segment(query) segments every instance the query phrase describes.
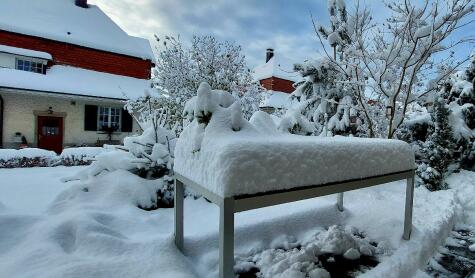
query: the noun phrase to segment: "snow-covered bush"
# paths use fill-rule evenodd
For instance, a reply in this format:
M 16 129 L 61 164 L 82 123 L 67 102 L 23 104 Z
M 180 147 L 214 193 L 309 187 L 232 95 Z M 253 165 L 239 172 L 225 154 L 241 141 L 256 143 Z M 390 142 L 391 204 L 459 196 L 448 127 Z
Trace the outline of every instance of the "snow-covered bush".
M 416 113 L 411 112 L 407 114 L 407 119 L 401 126 L 397 133 L 397 137 L 412 144 L 415 149 L 416 157 L 419 167 L 417 172 L 423 184 L 432 190 L 444 187 L 442 180 L 450 164 L 449 170 L 455 170 L 459 168 L 474 169 L 475 163 L 475 128 L 473 124 L 475 120 L 475 96 L 473 88 L 473 76 L 475 76 L 475 57 L 471 56 L 471 64 L 466 68 L 448 76 L 440 87 L 425 99 L 430 112 L 423 107 L 416 107 L 420 111 Z
M 417 174 L 428 189 L 433 191 L 447 188 L 446 184 L 444 180 L 449 166 L 453 160 L 453 154 L 455 145 L 453 141 L 452 129 L 449 123 L 449 117 L 450 111 L 444 99 L 440 98 L 436 100 L 434 107 L 434 111 L 432 114 L 433 127 L 429 136 L 422 146 L 422 158 L 417 170 Z
M 128 112 L 136 118 L 137 122 L 148 122 L 157 127 L 162 127 L 173 132 L 177 135 L 182 131 L 182 105 L 171 98 L 167 95 L 155 90 L 151 89 L 145 91 L 144 95 L 135 99 L 128 99 L 125 108 Z
M 97 155 L 107 150 L 101 147 L 74 147 L 72 148 L 67 148 L 62 151 L 58 158 L 60 160 L 54 164 L 56 165 L 73 166 L 86 165 L 90 165 Z
M 306 61 L 304 64 L 295 64 L 295 70 L 299 72 L 305 80 L 299 84 L 294 92 L 292 93 L 291 98 L 300 102 L 289 110 L 283 118 L 285 122 L 287 130 L 292 133 L 301 134 L 311 134 L 323 136 L 342 135 L 355 134 L 357 124 L 362 122 L 357 120 L 358 114 L 355 108 L 357 102 L 353 98 L 354 94 L 352 86 L 345 85 L 343 82 L 346 78 L 341 72 L 339 68 L 327 58 L 319 58 L 321 59 Z M 298 119 L 301 114 L 306 119 Z
M 141 135 L 135 136 L 131 136 L 124 138 L 124 145 L 121 151 L 127 150 L 134 158 L 135 166 L 135 172 L 141 177 L 149 179 L 160 178 L 166 175 L 171 175 L 171 171 L 173 164 L 173 160 L 172 156 L 176 137 L 172 132 L 161 127 L 148 126 Z
M 227 108 L 236 103 L 236 109 L 233 109 L 233 129 L 240 130 L 241 115 L 242 117 L 240 103 L 228 92 L 220 90 L 212 90 L 210 85 L 204 81 L 200 85 L 197 91 L 197 95 L 191 98 L 186 104 L 183 113 L 184 116 L 191 124 L 195 119 L 197 124 L 194 129 L 195 135 L 195 140 L 193 150 L 195 152 L 199 151 L 201 146 L 201 141 L 203 137 L 204 131 L 210 120 L 213 114 L 218 107 L 222 107 Z
M 153 205 L 145 207 L 139 206 L 147 211 L 161 207 L 173 207 L 173 180 L 171 171 L 172 167 L 173 159 L 171 155 L 174 144 L 174 134 L 160 127 L 156 131 L 151 125 L 144 130 L 143 135 L 125 137 L 123 146 L 106 146 L 109 150 L 100 154 L 95 157 L 95 161 L 88 167 L 80 171 L 71 177 L 67 177 L 62 181 L 80 180 L 84 182 L 95 179 L 107 173 L 125 170 L 135 174 L 140 177 L 146 179 L 155 180 L 157 184 L 157 189 L 155 193 L 155 197 L 151 201 Z
M 36 167 L 72 166 L 85 165 L 90 165 L 97 155 L 107 150 L 100 147 L 72 147 L 68 148 L 65 148 L 59 156 L 55 152 L 36 148 L 27 148 L 18 150 L 14 149 L 0 149 L 0 168 L 13 168 Z
M 4 160 L 0 159 L 0 168 L 20 168 L 39 167 L 47 167 L 51 166 L 51 159 L 47 158 L 39 157 L 28 158 L 24 157 L 19 157 L 21 158 L 14 158 L 6 160 Z
M 472 140 L 466 147 L 462 152 L 461 167 L 467 169 L 475 170 L 475 140 Z
M 459 154 L 460 164 L 461 167 L 474 170 L 475 160 L 473 153 L 475 141 L 475 51 L 470 58 L 470 64 L 464 69 L 458 71 L 448 77 L 444 82 L 439 93 L 448 103 L 450 111 L 450 116 L 449 120 L 452 128 L 454 140 L 456 141 L 456 149 Z
M 242 99 L 243 113 L 246 118 L 250 118 L 253 112 L 258 110 L 262 88 L 259 83 L 253 80 L 251 73 L 246 64 L 241 47 L 228 41 L 220 42 L 212 36 L 194 36 L 189 47 L 185 46 L 178 38 L 166 36 L 162 39 L 156 38 L 162 45 L 158 49 L 157 65 L 154 71 L 154 84 L 166 98 L 160 99 L 157 107 L 162 105 L 173 114 L 164 119 L 166 129 L 176 129 L 178 134 L 182 131 L 182 125 L 181 112 L 185 103 L 193 97 L 201 82 L 207 82 L 213 89 L 227 91 Z
M 125 170 L 135 174 L 141 178 L 155 180 L 160 185 L 156 192 L 156 198 L 154 198 L 152 207 L 140 207 L 147 210 L 154 209 L 161 207 L 173 207 L 173 152 L 176 138 L 175 133 L 161 126 L 160 122 L 163 115 L 162 110 L 156 110 L 152 103 L 152 99 L 147 93 L 143 100 L 147 105 L 142 106 L 141 109 L 135 110 L 135 117 L 144 133 L 140 135 L 136 135 L 125 137 L 123 146 L 104 146 L 109 150 L 95 157 L 95 161 L 87 168 L 79 172 L 74 176 L 64 179 L 64 181 L 77 180 L 86 181 L 97 177 L 104 173 Z M 130 101 L 125 107 L 134 110 L 130 106 Z
M 12 149 L 0 149 L 0 168 L 12 168 L 35 167 L 47 167 L 52 165 L 57 158 L 57 154 L 55 152 L 42 149 L 34 148 L 25 148 L 20 150 Z
M 300 135 L 311 135 L 315 132 L 315 127 L 313 123 L 308 120 L 305 116 L 301 114 L 302 110 L 298 109 L 290 109 L 283 115 L 278 127 L 279 130 L 290 133 Z

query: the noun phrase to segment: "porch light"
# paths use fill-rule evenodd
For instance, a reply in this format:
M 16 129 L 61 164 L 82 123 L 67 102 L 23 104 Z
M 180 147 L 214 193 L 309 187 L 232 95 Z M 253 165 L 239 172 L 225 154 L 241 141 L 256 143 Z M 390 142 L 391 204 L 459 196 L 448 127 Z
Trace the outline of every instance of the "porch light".
M 51 106 L 50 106 L 47 111 L 48 114 L 53 114 L 53 110 Z

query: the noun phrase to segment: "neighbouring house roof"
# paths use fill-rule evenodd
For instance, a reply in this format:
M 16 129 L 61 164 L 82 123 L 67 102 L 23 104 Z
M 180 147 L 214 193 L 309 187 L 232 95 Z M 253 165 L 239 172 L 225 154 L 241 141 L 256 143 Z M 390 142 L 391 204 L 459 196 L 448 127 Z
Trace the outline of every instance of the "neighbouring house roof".
M 104 13 L 96 5 L 89 5 L 89 8 L 82 8 L 75 5 L 74 0 L 1 0 L 0 9 L 0 30 L 2 30 L 50 39 L 96 49 L 137 57 L 154 61 L 154 56 L 148 40 L 141 38 L 130 36 L 117 25 Z
M 293 70 L 293 63 L 288 59 L 282 56 L 274 55 L 268 62 L 262 65 L 258 66 L 254 69 L 254 79 L 257 81 L 262 80 L 268 78 L 275 77 L 295 82 L 300 80 L 301 78 L 299 74 Z
M 277 109 L 290 108 L 293 102 L 290 97 L 291 95 L 287 93 L 276 91 L 267 91 L 264 97 L 259 106 L 260 108 L 269 107 L 275 108 Z
M 51 54 L 45 52 L 37 51 L 21 48 L 13 47 L 4 45 L 0 45 L 0 53 L 7 53 L 12 54 L 29 57 L 38 58 L 48 60 L 52 60 L 52 58 Z
M 115 99 L 121 99 L 136 98 L 143 95 L 144 91 L 151 88 L 151 80 L 140 79 L 111 74 L 65 66 L 56 65 L 49 68 L 46 74 L 42 74 L 6 68 L 0 68 L 0 88 L 27 90 L 62 94 Z
M 254 71 L 254 80 L 259 81 L 272 77 L 287 80 L 291 82 L 296 82 L 302 79 L 299 73 L 294 71 L 293 67 L 293 63 L 288 59 L 284 57 L 278 55 L 274 55 L 268 62 L 255 68 Z M 278 91 L 272 90 L 268 90 L 260 104 L 261 108 L 268 107 L 277 108 L 275 109 L 289 108 L 292 103 L 289 93 Z

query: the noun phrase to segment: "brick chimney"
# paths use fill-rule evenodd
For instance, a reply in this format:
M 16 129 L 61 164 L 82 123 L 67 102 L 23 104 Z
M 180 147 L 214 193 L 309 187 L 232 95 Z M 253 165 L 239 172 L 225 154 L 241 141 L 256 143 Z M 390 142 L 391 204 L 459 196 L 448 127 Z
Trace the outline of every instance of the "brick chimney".
M 75 0 L 75 5 L 82 8 L 88 8 L 87 0 Z
M 274 55 L 274 49 L 270 48 L 269 47 L 266 51 L 266 64 Z

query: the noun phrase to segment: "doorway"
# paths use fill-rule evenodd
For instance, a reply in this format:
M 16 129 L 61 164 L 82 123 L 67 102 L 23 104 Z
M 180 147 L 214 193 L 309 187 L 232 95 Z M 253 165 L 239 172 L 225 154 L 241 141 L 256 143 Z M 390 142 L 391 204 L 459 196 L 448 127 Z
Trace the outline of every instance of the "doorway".
M 63 146 L 63 117 L 43 116 L 38 116 L 37 119 L 38 123 L 37 125 L 38 147 L 43 149 L 50 150 L 54 151 L 59 154 L 62 152 Z

